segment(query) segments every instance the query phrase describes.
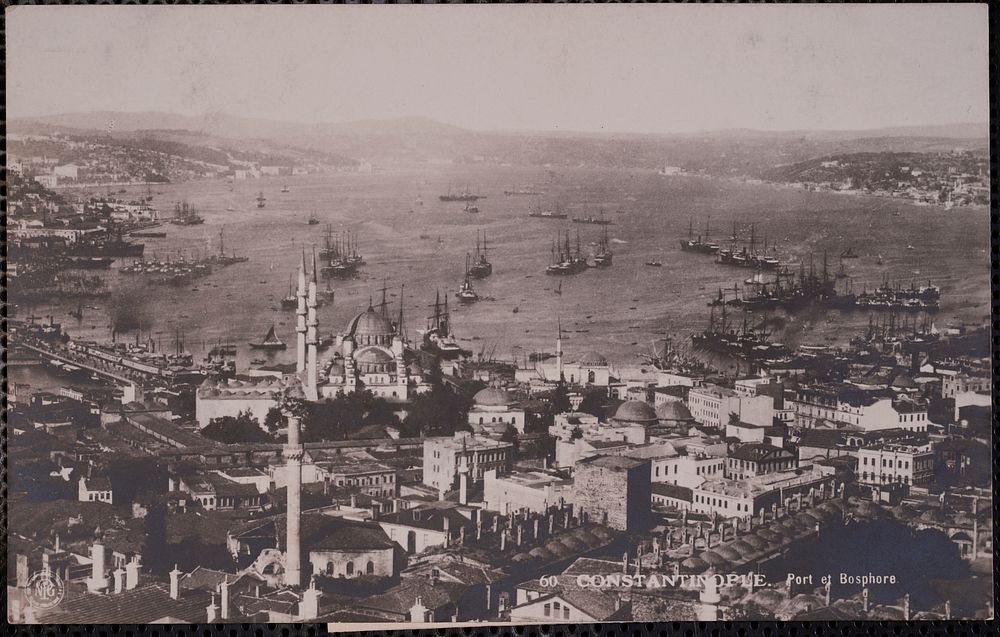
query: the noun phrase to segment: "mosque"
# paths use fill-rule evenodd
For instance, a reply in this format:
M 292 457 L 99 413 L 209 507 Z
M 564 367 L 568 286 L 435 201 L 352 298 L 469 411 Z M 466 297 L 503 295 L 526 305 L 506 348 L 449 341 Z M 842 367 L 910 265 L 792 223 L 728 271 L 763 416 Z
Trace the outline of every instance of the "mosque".
M 350 320 L 344 332 L 337 336 L 327 355 L 320 360 L 317 309 L 317 267 L 314 259 L 310 278 L 307 274 L 306 261 L 303 255 L 298 274 L 296 321 L 296 358 L 294 374 L 235 379 L 208 379 L 199 387 L 196 397 L 196 412 L 200 426 L 205 426 L 214 418 L 237 415 L 248 408 L 260 421 L 271 407 L 277 406 L 279 393 L 291 386 L 300 386 L 306 400 L 315 401 L 366 390 L 391 402 L 406 402 L 415 395 L 431 390 L 417 352 L 407 347 L 401 306 L 396 322 L 389 317 L 385 300 L 376 308 L 370 300 L 368 307 Z

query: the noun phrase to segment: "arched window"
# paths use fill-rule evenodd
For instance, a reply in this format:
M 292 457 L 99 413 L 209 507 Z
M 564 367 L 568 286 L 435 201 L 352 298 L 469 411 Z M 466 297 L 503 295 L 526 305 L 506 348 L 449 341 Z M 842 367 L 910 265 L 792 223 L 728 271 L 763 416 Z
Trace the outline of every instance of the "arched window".
M 334 564 L 332 561 L 328 561 L 326 565 L 325 570 L 326 574 L 329 575 L 333 575 L 334 573 Z
M 371 575 L 375 574 L 374 573 L 374 565 L 373 561 L 369 560 L 366 565 L 366 574 Z
M 588 372 L 588 382 L 592 384 L 596 382 L 596 376 L 595 372 L 592 370 Z
M 346 574 L 351 577 L 354 573 L 354 566 L 352 561 L 348 561 L 346 565 Z
M 543 614 L 546 618 L 547 617 L 551 616 L 551 608 L 549 603 L 545 603 L 543 607 Z

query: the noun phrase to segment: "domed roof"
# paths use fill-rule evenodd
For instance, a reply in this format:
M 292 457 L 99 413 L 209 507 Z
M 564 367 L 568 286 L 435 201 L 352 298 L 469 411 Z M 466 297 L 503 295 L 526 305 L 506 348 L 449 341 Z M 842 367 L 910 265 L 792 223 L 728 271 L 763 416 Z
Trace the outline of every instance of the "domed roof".
M 357 354 L 356 359 L 359 363 L 372 364 L 385 364 L 393 362 L 394 358 L 388 353 L 382 349 L 373 347 L 371 348 L 363 349 Z
M 699 555 L 701 560 L 707 564 L 715 567 L 724 568 L 730 567 L 729 560 L 713 550 L 707 550 Z
M 769 543 L 769 542 L 759 535 L 753 534 L 741 536 L 740 541 L 745 543 L 754 549 L 758 551 L 766 549 Z
M 739 553 L 744 558 L 752 555 L 756 553 L 758 549 L 751 545 L 750 541 L 748 540 L 754 536 L 748 536 L 747 538 L 738 540 L 734 542 L 730 545 L 731 548 Z M 754 538 L 759 541 L 759 538 Z
M 608 361 L 604 356 L 594 351 L 588 351 L 581 356 L 576 362 L 578 364 L 584 366 L 608 366 Z
M 473 400 L 476 405 L 485 406 L 509 406 L 515 402 L 509 395 L 507 391 L 498 387 L 491 386 L 483 389 L 476 393 Z
M 680 401 L 669 401 L 663 403 L 656 407 L 655 412 L 658 419 L 662 421 L 689 421 L 693 420 L 692 414 L 686 406 Z
M 614 420 L 623 422 L 646 423 L 657 421 L 657 415 L 653 408 L 647 403 L 637 400 L 630 400 L 621 404 L 618 408 L 613 418 Z
M 731 561 L 740 560 L 742 557 L 738 551 L 731 546 L 725 545 L 714 549 L 716 553 L 726 559 Z
M 347 334 L 353 336 L 391 336 L 395 334 L 395 330 L 389 318 L 379 313 L 369 306 L 367 310 L 355 316 L 350 322 L 347 329 Z
M 756 535 L 769 543 L 776 544 L 780 544 L 783 542 L 783 538 L 781 534 L 777 533 L 773 530 L 764 528 L 765 529 L 757 529 L 755 532 Z
M 698 557 L 692 556 L 685 559 L 681 562 L 681 567 L 690 572 L 698 573 L 702 572 L 708 567 L 707 563 Z
M 603 527 L 598 526 L 598 527 L 593 528 L 590 532 L 601 540 L 604 541 L 608 541 L 614 538 L 615 534 L 609 530 Z

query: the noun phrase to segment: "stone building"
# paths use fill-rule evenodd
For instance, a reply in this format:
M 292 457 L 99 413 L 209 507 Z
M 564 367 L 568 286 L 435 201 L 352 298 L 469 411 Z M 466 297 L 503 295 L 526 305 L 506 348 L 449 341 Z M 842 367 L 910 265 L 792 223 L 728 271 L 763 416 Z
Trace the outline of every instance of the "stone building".
M 650 462 L 621 456 L 596 456 L 579 461 L 574 472 L 572 493 L 574 506 L 581 515 L 586 515 L 589 520 L 621 531 L 632 531 L 644 529 L 649 523 L 651 500 Z

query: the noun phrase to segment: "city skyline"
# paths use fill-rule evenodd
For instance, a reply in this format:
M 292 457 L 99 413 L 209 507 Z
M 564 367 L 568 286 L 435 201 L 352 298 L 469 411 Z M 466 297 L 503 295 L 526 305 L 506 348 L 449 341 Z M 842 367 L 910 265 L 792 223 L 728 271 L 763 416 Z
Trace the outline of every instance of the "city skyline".
M 568 132 L 677 133 L 739 129 L 771 131 L 810 130 L 861 130 L 900 126 L 930 126 L 988 121 L 986 25 L 981 7 L 821 7 L 809 11 L 758 6 L 738 8 L 741 20 L 718 21 L 720 7 L 646 8 L 637 12 L 608 7 L 586 9 L 497 7 L 473 12 L 413 6 L 390 12 L 359 8 L 302 7 L 279 15 L 262 6 L 235 14 L 228 7 L 156 8 L 105 7 L 93 14 L 70 6 L 8 10 L 8 113 L 14 118 L 92 111 L 163 111 L 195 116 L 207 113 L 308 124 L 425 117 L 467 129 Z M 79 25 L 100 20 L 104 39 Z M 373 33 L 390 45 L 371 47 Z M 36 82 L 41 75 L 58 81 Z

